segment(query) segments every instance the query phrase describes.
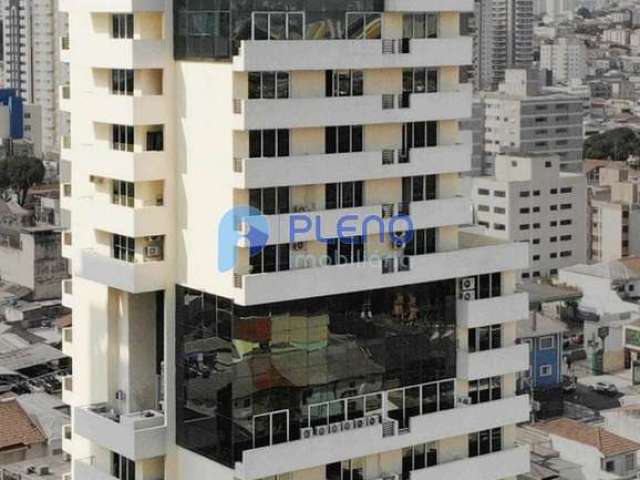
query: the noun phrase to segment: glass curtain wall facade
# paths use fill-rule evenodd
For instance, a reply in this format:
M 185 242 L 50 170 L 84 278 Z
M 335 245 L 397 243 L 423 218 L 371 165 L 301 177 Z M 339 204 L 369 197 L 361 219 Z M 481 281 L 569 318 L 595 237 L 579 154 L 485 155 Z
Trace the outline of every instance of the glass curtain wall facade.
M 242 459 L 242 451 L 299 439 L 302 429 L 382 413 L 383 394 L 386 407 L 385 416 L 396 420 L 400 429 L 409 428 L 409 417 L 454 407 L 454 380 L 456 373 L 456 347 L 455 280 L 254 306 L 235 305 L 230 300 L 177 286 L 176 338 L 177 444 L 229 466 Z

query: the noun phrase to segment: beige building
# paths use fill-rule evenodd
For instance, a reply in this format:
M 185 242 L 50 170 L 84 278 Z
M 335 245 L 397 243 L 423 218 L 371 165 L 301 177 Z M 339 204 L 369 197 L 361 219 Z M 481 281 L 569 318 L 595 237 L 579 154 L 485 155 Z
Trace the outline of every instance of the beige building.
M 572 81 L 580 81 L 585 79 L 587 75 L 587 49 L 586 45 L 582 39 L 574 37 L 561 37 L 552 41 L 544 43 L 540 45 L 540 68 L 548 70 L 552 72 L 552 78 L 554 83 L 568 83 Z
M 460 84 L 460 69 L 472 62 L 472 40 L 460 34 L 460 15 L 473 9 L 471 0 L 307 1 L 285 11 L 270 7 L 244 10 L 251 2 L 208 2 L 212 10 L 202 11 L 201 1 L 68 1 L 60 6 L 68 14 L 69 40 L 61 59 L 69 65 L 69 98 L 62 103 L 70 113 L 71 129 L 61 154 L 68 168 L 62 181 L 61 208 L 71 213 L 62 251 L 73 263 L 72 290 L 62 301 L 73 308 L 74 323 L 64 346 L 74 358 L 73 377 L 64 378 L 63 397 L 73 408 L 71 442 L 62 446 L 72 455 L 74 479 L 135 479 L 302 480 L 405 478 L 428 480 L 461 478 L 474 471 L 485 480 L 513 479 L 529 469 L 528 450 L 515 444 L 515 424 L 529 419 L 529 398 L 515 392 L 516 373 L 528 368 L 528 346 L 515 344 L 517 321 L 528 317 L 528 295 L 515 292 L 517 272 L 529 264 L 527 246 L 469 233 L 460 226 L 472 223 L 471 199 L 460 196 L 459 175 L 471 169 L 471 139 L 460 133 L 459 121 L 471 115 L 472 85 Z M 310 222 L 311 228 L 291 230 L 292 218 Z
M 529 269 L 521 272 L 521 279 L 526 280 L 557 275 L 559 268 L 586 262 L 586 181 L 583 175 L 559 172 L 559 158 L 555 156 L 529 156 L 515 155 L 501 155 L 496 158 L 495 177 L 478 177 L 474 179 L 473 197 L 476 222 L 487 229 L 490 235 L 516 242 L 525 242 L 529 244 L 530 256 Z

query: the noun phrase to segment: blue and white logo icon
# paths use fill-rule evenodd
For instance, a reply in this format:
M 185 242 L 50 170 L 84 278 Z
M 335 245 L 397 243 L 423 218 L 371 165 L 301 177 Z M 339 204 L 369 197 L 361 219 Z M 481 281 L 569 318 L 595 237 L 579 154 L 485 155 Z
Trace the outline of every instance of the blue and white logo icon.
M 219 223 L 218 230 L 218 271 L 224 272 L 234 268 L 237 261 L 237 250 L 238 242 L 243 238 L 249 242 L 250 251 L 250 255 L 253 256 L 261 252 L 265 245 L 269 237 L 269 225 L 265 216 L 257 209 L 247 206 L 239 206 L 228 211 L 223 217 Z

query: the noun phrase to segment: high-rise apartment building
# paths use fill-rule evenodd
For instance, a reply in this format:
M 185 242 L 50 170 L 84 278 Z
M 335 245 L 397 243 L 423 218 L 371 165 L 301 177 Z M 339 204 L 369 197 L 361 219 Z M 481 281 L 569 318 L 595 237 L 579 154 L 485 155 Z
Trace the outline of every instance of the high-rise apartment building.
M 3 25 L 4 83 L 6 87 L 16 89 L 26 103 L 36 105 L 40 110 L 42 131 L 27 135 L 42 139 L 42 150 L 48 154 L 57 154 L 59 146 L 58 131 L 58 97 L 57 82 L 59 59 L 57 11 L 57 0 L 0 0 L 0 15 Z
M 524 153 L 535 153 L 554 154 L 560 157 L 562 171 L 580 172 L 582 167 L 583 135 L 583 98 L 562 93 L 549 93 L 542 91 L 535 72 L 524 70 L 509 70 L 499 92 L 488 93 L 483 96 L 485 107 L 485 171 L 492 171 L 493 158 L 500 153 L 516 151 Z
M 552 77 L 554 83 L 567 83 L 573 80 L 582 80 L 586 79 L 587 73 L 587 48 L 583 40 L 575 37 L 562 37 L 551 42 L 541 44 L 540 49 L 540 68 L 551 71 Z
M 559 172 L 560 162 L 558 156 L 530 156 L 520 154 L 516 155 L 501 155 L 496 158 L 495 175 L 491 177 L 474 177 L 473 199 L 477 222 L 486 228 L 491 235 L 512 241 L 529 243 L 531 255 L 529 269 L 521 271 L 521 279 L 526 280 L 557 275 L 560 268 L 586 262 L 587 254 L 586 229 L 586 180 L 583 174 Z
M 71 212 L 71 229 L 64 237 L 63 250 L 73 261 L 73 281 L 64 301 L 73 307 L 74 323 L 66 348 L 74 357 L 74 376 L 64 380 L 64 398 L 73 405 L 72 441 L 64 445 L 72 454 L 75 479 L 261 479 L 320 480 L 384 478 L 426 480 L 462 478 L 475 471 L 480 479 L 510 479 L 529 470 L 528 451 L 515 443 L 515 423 L 529 419 L 529 398 L 515 393 L 516 372 L 528 369 L 528 346 L 515 344 L 517 321 L 528 317 L 528 296 L 514 291 L 518 270 L 528 266 L 528 247 L 471 233 L 460 227 L 472 222 L 471 199 L 459 197 L 458 175 L 471 169 L 471 139 L 459 132 L 459 121 L 471 115 L 472 89 L 459 81 L 460 68 L 472 62 L 472 40 L 460 35 L 460 13 L 473 9 L 471 1 L 374 0 L 273 2 L 64 0 L 61 8 L 68 13 L 69 45 L 61 59 L 69 64 L 70 137 L 65 141 L 62 208 Z M 315 223 L 310 231 L 290 232 L 291 217 Z
M 474 49 L 475 85 L 478 90 L 489 91 L 496 90 L 500 82 L 504 80 L 505 72 L 508 68 L 529 66 L 533 61 L 533 37 L 534 15 L 533 0 L 475 0 L 475 28 Z

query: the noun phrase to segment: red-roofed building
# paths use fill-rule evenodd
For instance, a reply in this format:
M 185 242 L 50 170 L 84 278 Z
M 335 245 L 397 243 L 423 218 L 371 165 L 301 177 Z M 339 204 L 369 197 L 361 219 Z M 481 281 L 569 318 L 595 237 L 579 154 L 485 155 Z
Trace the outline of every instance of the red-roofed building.
M 0 400 L 0 465 L 7 464 L 44 456 L 47 454 L 47 440 L 45 435 L 40 427 L 26 412 L 14 398 Z

